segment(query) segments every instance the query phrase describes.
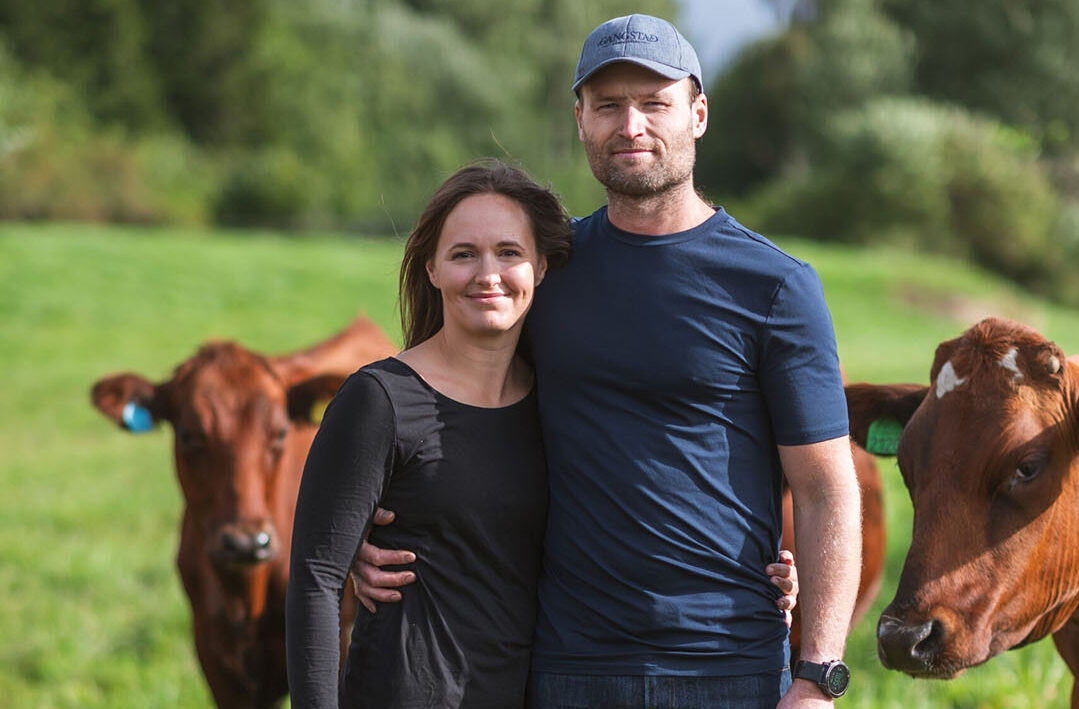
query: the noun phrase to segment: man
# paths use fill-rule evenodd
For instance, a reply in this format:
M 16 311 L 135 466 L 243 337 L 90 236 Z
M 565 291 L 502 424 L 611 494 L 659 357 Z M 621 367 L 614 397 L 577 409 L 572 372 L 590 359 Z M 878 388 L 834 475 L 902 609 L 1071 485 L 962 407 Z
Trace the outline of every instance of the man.
M 529 314 L 527 340 L 535 364 L 550 479 L 550 506 L 529 697 L 532 707 L 804 707 L 828 704 L 847 685 L 841 660 L 858 584 L 860 561 L 860 501 L 847 435 L 847 417 L 831 322 L 816 273 L 704 201 L 694 189 L 695 142 L 707 128 L 708 107 L 696 52 L 672 25 L 656 17 L 636 15 L 609 20 L 592 32 L 584 43 L 575 78 L 577 128 L 594 174 L 607 190 L 608 205 L 576 223 L 571 265 L 550 273 Z M 799 676 L 791 685 L 786 630 L 762 567 L 777 554 L 781 523 L 781 487 L 784 473 L 794 495 L 804 625 Z M 377 577 L 367 567 L 367 584 L 392 585 L 401 577 Z M 389 560 L 369 552 L 368 560 Z

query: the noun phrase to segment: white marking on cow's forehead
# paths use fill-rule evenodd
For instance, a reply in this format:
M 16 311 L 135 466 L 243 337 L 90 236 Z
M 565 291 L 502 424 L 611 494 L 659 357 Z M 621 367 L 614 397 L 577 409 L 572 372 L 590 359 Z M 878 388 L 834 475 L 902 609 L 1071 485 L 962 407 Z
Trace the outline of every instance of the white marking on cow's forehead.
M 999 362 L 1000 366 L 1014 373 L 1013 376 L 1013 380 L 1017 380 L 1023 378 L 1023 374 L 1018 365 L 1017 361 L 1018 349 L 1012 346 Z
M 966 382 L 966 378 L 962 378 L 958 377 L 950 361 L 944 364 L 937 377 L 936 384 L 936 392 L 938 399 L 941 398 L 959 386 Z

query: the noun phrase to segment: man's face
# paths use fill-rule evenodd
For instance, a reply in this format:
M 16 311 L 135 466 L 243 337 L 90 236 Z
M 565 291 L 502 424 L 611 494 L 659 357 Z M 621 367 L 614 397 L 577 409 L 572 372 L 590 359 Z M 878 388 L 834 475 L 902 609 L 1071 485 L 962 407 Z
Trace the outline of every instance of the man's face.
M 582 85 L 575 109 L 580 138 L 585 146 L 590 166 L 596 178 L 611 192 L 631 197 L 643 197 L 658 194 L 691 180 L 695 157 L 695 139 L 703 135 L 707 124 L 707 106 L 703 93 L 691 100 L 692 78 L 672 81 L 635 64 L 620 62 L 604 68 Z

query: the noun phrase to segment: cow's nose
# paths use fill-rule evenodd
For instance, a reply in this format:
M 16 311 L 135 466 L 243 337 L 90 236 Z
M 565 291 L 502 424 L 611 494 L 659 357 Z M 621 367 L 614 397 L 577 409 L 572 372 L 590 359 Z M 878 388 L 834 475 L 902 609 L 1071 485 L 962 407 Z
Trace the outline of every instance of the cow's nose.
M 268 529 L 246 530 L 236 526 L 227 526 L 220 531 L 218 548 L 222 559 L 233 564 L 255 564 L 270 560 L 277 554 L 272 533 Z
M 936 620 L 917 623 L 909 623 L 890 616 L 882 616 L 878 624 L 878 653 L 882 663 L 886 668 L 901 671 L 914 676 L 931 674 L 934 661 L 938 656 L 943 643 L 944 629 L 943 624 Z

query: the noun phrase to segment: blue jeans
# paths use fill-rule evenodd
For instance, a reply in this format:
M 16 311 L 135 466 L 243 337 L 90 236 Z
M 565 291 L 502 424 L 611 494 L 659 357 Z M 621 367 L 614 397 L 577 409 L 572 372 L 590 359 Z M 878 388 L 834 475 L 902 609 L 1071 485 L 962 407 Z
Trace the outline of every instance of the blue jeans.
M 729 677 L 664 676 L 611 676 L 569 675 L 535 672 L 530 674 L 526 706 L 530 709 L 702 709 L 712 707 L 727 709 L 774 709 L 791 684 L 790 671 L 785 669 L 770 673 Z

